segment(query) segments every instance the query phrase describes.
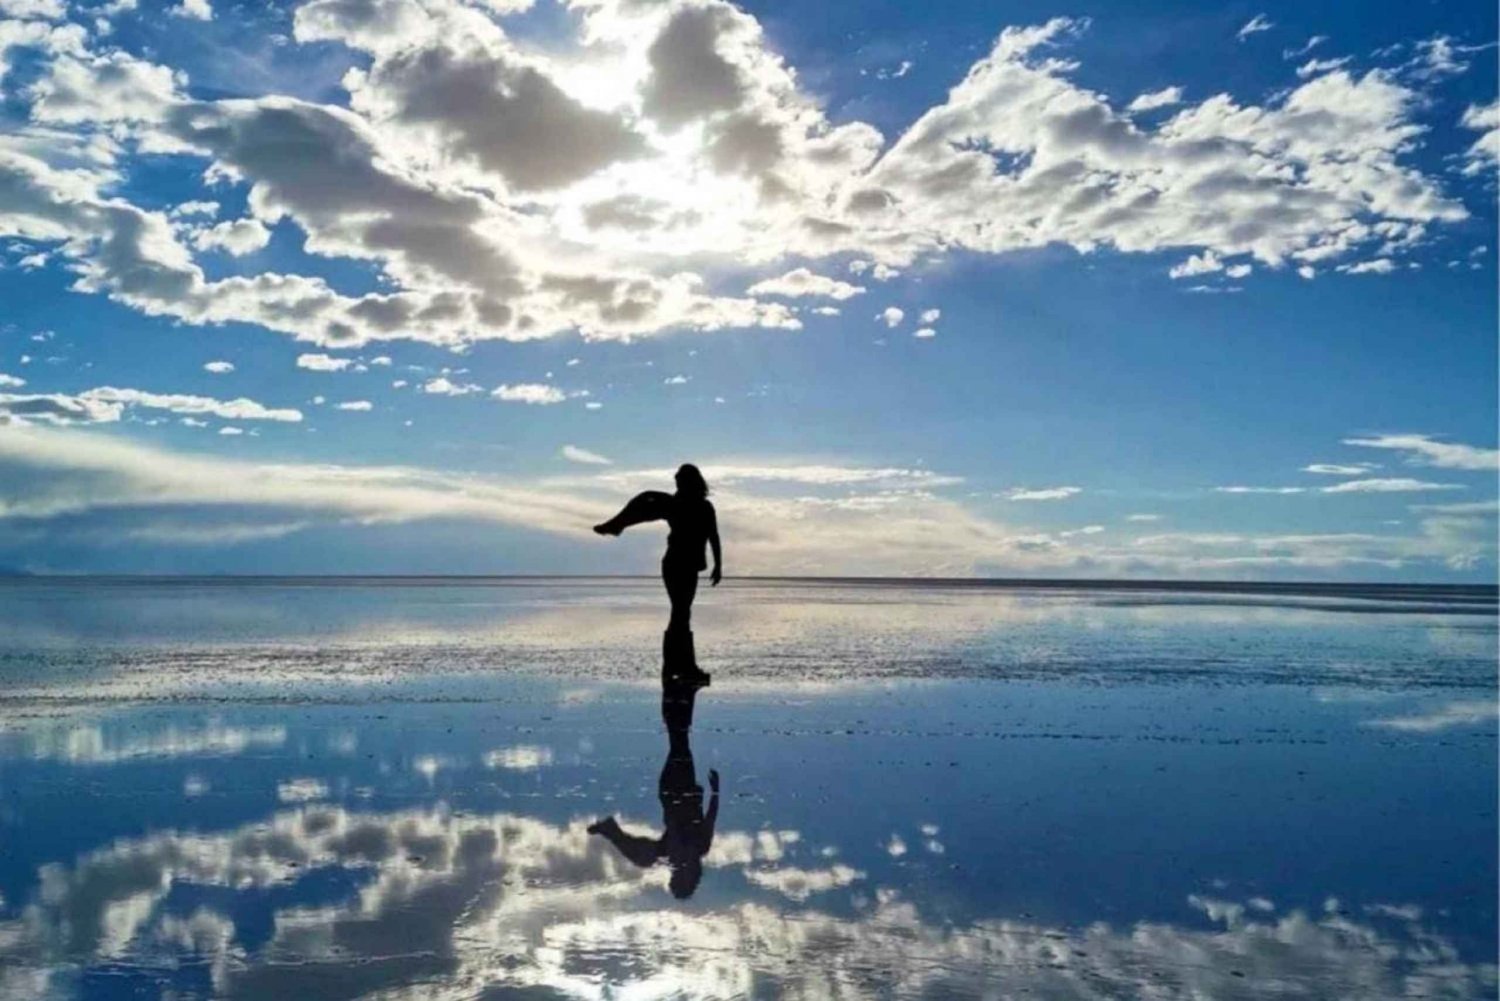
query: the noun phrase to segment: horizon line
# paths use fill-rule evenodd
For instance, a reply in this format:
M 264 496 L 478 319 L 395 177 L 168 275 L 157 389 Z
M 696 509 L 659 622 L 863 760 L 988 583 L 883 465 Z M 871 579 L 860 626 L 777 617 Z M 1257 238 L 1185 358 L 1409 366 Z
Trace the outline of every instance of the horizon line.
M 1295 581 L 1189 578 L 1073 577 L 833 575 L 756 574 L 725 576 L 725 581 L 957 586 L 1019 586 L 1049 588 L 1103 586 L 1140 589 L 1187 588 L 1206 590 L 1247 589 L 1261 591 L 1313 590 L 1340 591 L 1363 588 L 1386 591 L 1406 589 L 1480 591 L 1500 595 L 1500 582 L 1472 583 L 1432 581 L 1309 580 Z M 345 580 L 514 581 L 657 580 L 656 574 L 465 573 L 215 573 L 45 572 L 16 571 L 0 574 L 0 583 L 31 580 L 60 580 L 153 581 L 202 581 L 249 582 L 283 580 L 335 581 Z

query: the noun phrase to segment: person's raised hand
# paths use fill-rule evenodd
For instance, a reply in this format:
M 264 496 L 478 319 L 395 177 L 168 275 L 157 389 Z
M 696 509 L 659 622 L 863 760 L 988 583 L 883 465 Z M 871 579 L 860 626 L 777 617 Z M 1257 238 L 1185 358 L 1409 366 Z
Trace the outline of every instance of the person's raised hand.
M 722 576 L 721 567 L 715 566 L 712 571 L 711 576 L 711 586 L 716 586 L 721 582 Z

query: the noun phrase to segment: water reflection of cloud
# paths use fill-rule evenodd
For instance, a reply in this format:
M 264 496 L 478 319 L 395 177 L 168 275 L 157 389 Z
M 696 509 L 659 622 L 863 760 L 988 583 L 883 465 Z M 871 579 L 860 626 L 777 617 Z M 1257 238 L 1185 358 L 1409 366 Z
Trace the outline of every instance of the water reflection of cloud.
M 597 998 L 628 982 L 631 997 L 727 998 L 754 994 L 806 999 L 881 996 L 1249 998 L 1275 992 L 1297 997 L 1484 997 L 1496 987 L 1495 966 L 1467 962 L 1444 937 L 1420 925 L 1420 911 L 1391 904 L 1369 906 L 1358 921 L 1332 901 L 1321 908 L 1276 911 L 1271 902 L 1192 898 L 1183 923 L 1145 922 L 1059 927 L 1001 917 L 964 924 L 930 921 L 898 891 L 885 886 L 825 907 L 824 896 L 865 882 L 865 874 L 844 865 L 812 870 L 777 865 L 755 835 L 737 831 L 748 896 L 707 911 L 667 908 L 661 870 L 641 870 L 615 859 L 579 822 L 557 825 L 519 815 L 463 816 L 440 809 L 357 815 L 336 807 L 308 806 L 215 834 L 169 832 L 115 842 L 68 865 L 43 866 L 39 888 L 17 918 L 0 922 L 0 996 L 37 997 L 66 992 L 86 969 L 106 965 L 116 979 L 138 974 L 160 988 L 188 964 L 208 973 L 216 997 L 354 998 L 376 994 L 445 999 L 534 990 L 556 997 Z M 276 901 L 269 935 L 258 939 L 235 925 L 236 900 Z M 308 890 L 318 872 L 350 873 L 340 896 Z M 216 888 L 212 903 L 180 889 Z
M 252 727 L 230 726 L 211 719 L 203 727 L 183 727 L 173 724 L 146 733 L 132 732 L 121 736 L 115 728 L 94 724 L 59 725 L 48 723 L 28 728 L 22 735 L 22 756 L 36 760 L 58 760 L 81 765 L 112 764 L 147 759 L 238 755 L 250 750 L 281 747 L 287 739 L 286 727 L 279 725 Z
M 486 768 L 522 771 L 533 770 L 552 765 L 554 757 L 551 747 L 532 745 L 519 745 L 494 749 L 485 754 L 483 760 Z
M 1429 711 L 1400 716 L 1385 717 L 1368 721 L 1369 726 L 1413 733 L 1430 733 L 1456 727 L 1469 726 L 1495 721 L 1500 715 L 1500 708 L 1494 698 L 1489 699 L 1452 701 Z

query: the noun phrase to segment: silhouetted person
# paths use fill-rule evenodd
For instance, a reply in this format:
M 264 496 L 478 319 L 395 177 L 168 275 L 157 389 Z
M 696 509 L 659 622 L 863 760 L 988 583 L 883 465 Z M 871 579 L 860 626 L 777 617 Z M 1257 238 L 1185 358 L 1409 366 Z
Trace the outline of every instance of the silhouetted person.
M 667 520 L 670 529 L 666 551 L 661 564 L 662 577 L 671 605 L 671 615 L 664 639 L 664 668 L 681 678 L 707 685 L 710 676 L 697 668 L 691 629 L 691 606 L 696 594 L 699 572 L 706 568 L 705 546 L 711 548 L 714 562 L 710 583 L 715 586 L 721 581 L 722 555 L 714 507 L 708 500 L 709 487 L 696 465 L 684 464 L 675 472 L 676 494 L 648 491 L 638 494 L 616 516 L 594 527 L 596 534 L 618 536 L 626 527 L 656 520 Z
M 694 893 L 702 877 L 703 859 L 711 848 L 719 803 L 719 773 L 709 769 L 710 801 L 706 813 L 703 808 L 704 788 L 697 783 L 689 736 L 698 685 L 688 682 L 663 680 L 662 716 L 669 736 L 669 753 L 660 775 L 658 792 L 663 814 L 664 833 L 656 838 L 626 833 L 612 815 L 589 826 L 588 832 L 605 837 L 625 858 L 644 869 L 664 860 L 671 869 L 669 888 L 675 897 L 686 900 Z

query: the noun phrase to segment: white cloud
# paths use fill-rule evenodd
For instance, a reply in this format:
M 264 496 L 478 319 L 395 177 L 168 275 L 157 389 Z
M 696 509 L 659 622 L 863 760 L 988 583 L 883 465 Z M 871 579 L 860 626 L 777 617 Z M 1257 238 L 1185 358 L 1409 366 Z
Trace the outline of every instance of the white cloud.
M 1127 112 L 1143 112 L 1179 104 L 1183 101 L 1183 89 L 1179 86 L 1170 86 L 1159 90 L 1140 94 L 1125 107 Z
M 842 301 L 865 292 L 866 288 L 814 273 L 804 267 L 799 267 L 776 278 L 764 280 L 751 286 L 747 291 L 749 295 L 766 295 L 788 297 L 801 297 L 810 296 L 825 297 Z
M 242 436 L 244 433 L 243 429 L 233 426 L 223 426 L 218 431 L 219 436 Z
M 1312 59 L 1297 67 L 1296 72 L 1298 77 L 1304 79 L 1342 68 L 1352 61 L 1352 57 L 1345 57 L 1320 59 Z
M 1328 463 L 1314 463 L 1302 468 L 1304 472 L 1325 475 L 1348 476 L 1362 476 L 1378 466 L 1371 463 L 1337 464 Z
M 1493 177 L 1500 166 L 1500 99 L 1487 105 L 1471 105 L 1465 110 L 1460 123 L 1464 128 L 1483 133 L 1466 151 L 1463 173 L 1468 176 L 1486 176 Z
M 213 20 L 213 11 L 210 0 L 182 0 L 178 5 L 169 9 L 170 14 L 177 17 L 204 21 Z
M 220 249 L 234 256 L 242 256 L 262 249 L 269 244 L 270 232 L 258 219 L 245 218 L 221 222 L 211 227 L 199 230 L 193 234 L 193 245 L 200 250 Z
M 898 307 L 891 306 L 884 309 L 881 313 L 877 315 L 876 319 L 885 323 L 887 327 L 894 328 L 902 322 L 905 316 L 904 310 Z
M 929 325 L 934 324 L 941 318 L 941 309 L 937 308 L 930 308 L 922 311 L 919 317 L 919 322 L 924 325 Z
M 295 422 L 303 420 L 301 412 L 291 408 L 271 408 L 248 398 L 225 400 L 187 394 L 164 394 L 129 388 L 105 386 L 87 390 L 75 396 L 60 394 L 41 394 L 23 395 L 0 393 L 0 420 L 6 417 L 18 423 L 104 423 L 118 421 L 127 408 L 163 410 L 178 414 L 215 416 L 227 419 Z
M 204 364 L 203 369 L 212 374 L 227 374 L 235 371 L 235 367 L 233 363 L 222 360 L 214 360 Z
M 0 0 L 0 15 L 21 19 L 60 20 L 66 16 L 67 11 L 63 0 Z
M 339 372 L 347 369 L 354 364 L 353 359 L 335 357 L 320 353 L 305 353 L 297 355 L 296 362 L 296 367 L 312 371 L 323 372 Z
M 913 337 L 920 339 L 931 339 L 937 336 L 935 329 L 928 327 L 917 328 L 913 333 Z
M 1336 266 L 1336 270 L 1342 273 L 1353 275 L 1368 274 L 1390 274 L 1396 270 L 1395 262 L 1388 258 L 1379 258 Z
M 1422 515 L 1411 534 L 1276 535 L 1191 533 L 1112 538 L 1110 532 L 1060 536 L 984 517 L 942 492 L 961 478 L 925 469 L 828 464 L 784 465 L 702 461 L 726 537 L 735 538 L 735 566 L 748 574 L 901 575 L 1151 574 L 1167 577 L 1241 576 L 1282 571 L 1323 575 L 1353 569 L 1449 566 L 1462 569 L 1488 564 L 1493 558 L 1495 516 L 1434 512 Z M 574 477 L 510 480 L 404 467 L 271 463 L 172 452 L 82 431 L 0 426 L 0 531 L 10 531 L 18 518 L 63 538 L 83 525 L 94 539 L 128 533 L 149 515 L 156 539 L 194 545 L 338 525 L 347 530 L 433 519 L 491 523 L 551 534 L 559 545 L 587 545 L 588 527 L 617 507 L 621 494 L 670 485 L 673 468 L 635 470 L 595 467 Z
M 1160 521 L 1163 516 L 1153 513 L 1133 513 L 1126 516 L 1125 521 L 1130 522 L 1147 523 Z
M 561 403 L 567 398 L 567 394 L 555 386 L 533 383 L 520 383 L 518 384 L 503 384 L 492 391 L 492 397 L 507 402 L 517 402 L 535 405 L 549 405 Z
M 1492 471 L 1500 467 L 1500 450 L 1434 440 L 1430 435 L 1405 433 L 1343 439 L 1345 445 L 1400 451 L 1406 453 L 1406 460 L 1414 464 L 1450 469 Z
M 0 373 L 0 389 L 16 388 L 23 387 L 27 384 L 25 379 L 4 373 Z
M 1462 489 L 1462 485 L 1423 481 L 1410 478 L 1369 478 L 1367 479 L 1349 480 L 1332 485 L 1319 488 L 1321 493 L 1372 493 L 1419 492 Z
M 682 385 L 688 382 L 689 378 L 681 374 L 677 374 L 666 378 L 662 381 L 666 385 Z
M 1307 488 L 1294 486 L 1274 487 L 1235 485 L 1219 486 L 1214 488 L 1216 492 L 1230 494 L 1253 494 L 1286 495 L 1305 493 Z
M 362 400 L 355 400 L 338 403 L 336 408 L 343 411 L 366 412 L 373 410 L 373 405 L 370 401 Z
M 1169 277 L 1176 279 L 1222 271 L 1224 265 L 1213 251 L 1206 251 L 1201 254 L 1192 256 L 1169 270 Z
M 610 465 L 613 461 L 602 455 L 570 444 L 563 446 L 560 452 L 562 457 L 576 463 L 598 465 Z
M 1052 488 L 1035 489 L 1023 488 L 1014 488 L 1006 493 L 1005 498 L 1012 501 L 1044 501 L 1068 499 L 1082 492 L 1081 488 L 1074 486 L 1064 486 Z
M 1237 31 L 1237 37 L 1242 41 L 1254 34 L 1268 31 L 1276 25 L 1268 19 L 1264 13 L 1259 13 Z
M 1329 40 L 1328 36 L 1322 35 L 1313 35 L 1301 46 L 1294 48 L 1284 49 L 1282 54 L 1284 59 L 1290 60 L 1305 55 L 1318 46 Z
M 116 51 L 93 52 L 84 34 L 24 21 L 40 53 L 30 112 L 38 131 L 0 159 L 11 208 L 0 214 L 0 233 L 39 243 L 80 272 L 77 286 L 148 314 L 200 325 L 249 322 L 328 349 L 402 338 L 453 348 L 488 339 L 525 340 L 576 331 L 590 339 L 627 339 L 674 329 L 798 329 L 802 322 L 789 304 L 718 293 L 707 276 L 744 264 L 760 268 L 853 255 L 876 281 L 949 251 L 994 255 L 1059 243 L 1079 250 L 1251 257 L 1268 267 L 1341 261 L 1368 247 L 1409 246 L 1421 228 L 1466 218 L 1466 210 L 1409 160 L 1421 132 L 1422 97 L 1391 71 L 1323 73 L 1256 106 L 1219 94 L 1144 128 L 1102 94 L 1071 79 L 1077 63 L 1052 54 L 1086 26 L 1066 19 L 1006 29 L 941 102 L 889 140 L 866 122 L 832 123 L 749 14 L 719 2 L 590 0 L 546 47 L 515 37 L 482 10 L 453 0 L 380 0 L 378 18 L 349 0 L 310 0 L 294 12 L 293 41 L 351 48 L 347 106 L 253 93 L 228 99 L 195 99 L 178 69 Z M 310 274 L 262 270 L 210 279 L 177 217 L 131 204 L 123 195 L 143 166 L 135 149 L 195 161 L 248 192 L 253 224 L 299 230 Z M 379 290 L 345 295 L 317 273 L 318 258 L 349 260 L 378 274 Z M 75 170 L 57 165 L 108 135 L 109 165 Z M 1426 62 L 1464 47 L 1430 40 Z M 246 223 L 236 247 L 261 240 Z
M 169 211 L 169 215 L 173 218 L 185 218 L 195 216 L 216 217 L 221 207 L 217 201 L 207 200 L 191 200 L 180 203 Z
M 438 376 L 424 382 L 421 388 L 422 393 L 432 395 L 461 396 L 481 392 L 483 388 L 476 384 L 456 383 L 444 376 Z

